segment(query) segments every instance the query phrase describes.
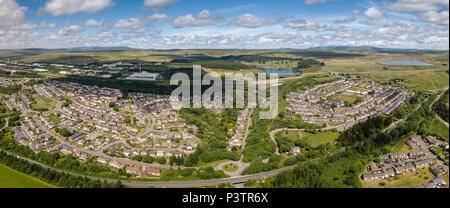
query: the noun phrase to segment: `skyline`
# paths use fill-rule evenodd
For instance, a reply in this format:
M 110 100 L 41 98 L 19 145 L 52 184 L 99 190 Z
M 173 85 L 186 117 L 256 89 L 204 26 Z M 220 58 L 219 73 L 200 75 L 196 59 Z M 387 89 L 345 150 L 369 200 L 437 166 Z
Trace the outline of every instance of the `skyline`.
M 445 0 L 432 0 L 428 1 L 412 0 L 367 1 L 319 0 L 287 0 L 282 2 L 246 0 L 237 2 L 188 0 L 138 0 L 134 1 L 112 0 L 39 0 L 35 1 L 17 0 L 0 0 L 0 49 L 43 48 L 106 47 L 125 46 L 140 49 L 247 49 L 308 48 L 320 46 L 371 46 L 384 48 L 415 49 L 448 49 L 448 35 L 449 30 L 448 11 L 449 2 Z

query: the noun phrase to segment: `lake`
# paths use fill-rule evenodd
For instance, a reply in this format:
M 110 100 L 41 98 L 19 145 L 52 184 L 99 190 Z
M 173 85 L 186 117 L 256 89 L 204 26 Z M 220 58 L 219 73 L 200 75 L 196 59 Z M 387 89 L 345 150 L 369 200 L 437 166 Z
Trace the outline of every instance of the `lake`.
M 290 70 L 284 70 L 270 69 L 258 68 L 258 70 L 261 70 L 269 74 L 273 74 L 290 75 L 297 75 L 298 73 L 299 72 L 295 72 Z
M 433 66 L 433 64 L 431 64 L 416 60 L 401 60 L 403 61 L 398 61 L 384 62 L 380 62 L 380 64 L 385 65 L 397 65 L 414 66 Z

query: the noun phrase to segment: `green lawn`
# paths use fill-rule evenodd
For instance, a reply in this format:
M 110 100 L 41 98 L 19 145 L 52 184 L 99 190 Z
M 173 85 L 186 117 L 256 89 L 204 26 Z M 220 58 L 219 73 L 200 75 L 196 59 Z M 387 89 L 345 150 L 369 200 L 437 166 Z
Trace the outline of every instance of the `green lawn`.
M 412 132 L 402 137 L 398 142 L 398 143 L 391 148 L 390 152 L 394 153 L 407 152 L 409 151 L 409 149 L 407 145 L 406 146 L 406 141 L 412 137 L 416 135 L 416 133 Z
M 226 162 L 230 162 L 233 160 L 218 160 L 220 161 L 215 161 L 207 163 L 200 163 L 199 166 L 204 167 L 215 167 L 221 163 Z
M 56 124 L 59 124 L 61 122 L 61 118 L 57 115 L 53 114 L 50 114 L 48 117 L 49 120 Z
M 357 91 L 364 92 L 369 91 L 367 89 L 356 87 L 354 87 L 348 90 Z
M 308 144 L 309 144 L 313 147 L 316 147 L 320 145 L 321 144 L 325 144 L 329 142 L 331 143 L 336 139 L 338 138 L 340 134 L 336 132 L 319 132 L 315 134 L 312 134 L 304 132 L 302 138 L 306 140 Z
M 0 164 L 0 188 L 53 188 L 57 187 L 47 183 L 25 174 L 16 171 L 10 168 L 5 166 L 2 164 Z
M 232 172 L 237 171 L 239 167 L 237 165 L 230 163 L 231 164 L 227 164 L 223 166 L 223 168 L 225 171 Z
M 331 77 L 327 76 L 328 77 L 323 77 L 313 78 L 314 80 L 320 82 L 327 81 L 331 81 L 335 78 Z
M 298 138 L 299 140 L 299 132 L 297 131 L 283 131 L 279 133 L 276 136 L 277 138 L 286 137 L 292 140 L 293 141 L 297 140 Z
M 408 147 L 405 142 L 410 138 L 405 138 L 403 139 L 396 144 L 396 145 L 392 147 L 391 152 L 394 153 L 407 152 L 409 151 Z
M 350 104 L 354 104 L 356 102 L 357 96 L 355 95 L 350 95 L 352 96 L 340 94 L 335 94 L 337 95 L 333 95 L 331 98 L 343 101 L 344 102 L 348 102 Z

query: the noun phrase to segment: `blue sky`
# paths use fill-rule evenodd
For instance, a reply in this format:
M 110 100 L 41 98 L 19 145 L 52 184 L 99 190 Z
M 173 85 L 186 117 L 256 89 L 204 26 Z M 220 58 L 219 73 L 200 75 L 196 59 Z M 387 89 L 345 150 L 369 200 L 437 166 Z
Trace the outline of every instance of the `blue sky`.
M 197 48 L 305 48 L 319 46 L 334 46 L 338 45 L 387 47 L 393 48 L 448 49 L 448 0 L 388 0 L 384 1 L 352 0 L 285 0 L 279 1 L 265 0 L 94 0 L 0 0 L 0 49 L 21 48 L 61 48 L 99 46 L 125 46 L 149 49 Z

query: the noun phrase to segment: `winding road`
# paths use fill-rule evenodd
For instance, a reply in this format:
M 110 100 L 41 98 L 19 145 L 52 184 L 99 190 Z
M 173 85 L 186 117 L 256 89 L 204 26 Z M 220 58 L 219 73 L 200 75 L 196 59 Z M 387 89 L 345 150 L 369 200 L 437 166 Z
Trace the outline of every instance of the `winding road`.
M 442 89 L 443 91 L 442 93 L 437 96 L 437 97 L 430 106 L 429 110 L 431 111 L 433 106 L 434 106 L 434 103 L 438 101 L 442 96 L 449 88 L 448 85 L 446 88 Z M 448 128 L 449 128 L 449 123 L 448 123 L 444 120 L 436 113 L 436 118 Z
M 261 173 L 249 175 L 232 177 L 228 178 L 208 180 L 198 181 L 183 181 L 161 182 L 133 181 L 125 180 L 120 180 L 124 185 L 131 187 L 148 187 L 167 188 L 171 188 L 196 187 L 211 186 L 220 184 L 224 183 L 239 184 L 244 183 L 249 180 L 258 179 L 273 176 L 283 171 L 289 170 L 294 168 L 296 166 L 290 166 L 279 169 Z M 114 183 L 120 181 L 117 179 L 109 179 L 89 176 L 85 176 L 80 174 L 73 173 L 53 168 L 32 160 L 17 155 L 4 150 L 0 149 L 2 151 L 17 158 L 22 159 L 29 162 L 40 166 L 44 168 L 52 170 L 74 176 L 85 177 L 94 180 L 106 181 L 110 183 Z

